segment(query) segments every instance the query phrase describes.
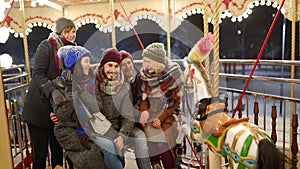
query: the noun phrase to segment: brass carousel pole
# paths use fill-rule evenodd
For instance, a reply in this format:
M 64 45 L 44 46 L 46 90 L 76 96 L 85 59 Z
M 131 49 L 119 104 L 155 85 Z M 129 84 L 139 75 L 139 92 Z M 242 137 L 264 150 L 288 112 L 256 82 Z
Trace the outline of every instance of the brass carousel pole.
M 112 47 L 115 48 L 116 48 L 116 36 L 115 27 L 115 23 L 114 8 L 114 0 L 110 0 L 111 18 L 112 16 Z
M 13 169 L 12 155 L 11 148 L 9 132 L 6 109 L 5 102 L 6 104 L 4 93 L 4 88 L 2 76 L 2 69 L 0 65 L 0 131 L 1 135 L 0 144 L 0 160 L 1 168 L 9 169 Z
M 31 78 L 30 67 L 29 55 L 28 48 L 28 44 L 26 32 L 26 28 L 27 26 L 25 24 L 25 13 L 24 0 L 20 0 L 22 1 L 19 1 L 19 4 L 22 17 L 23 27 L 23 32 L 24 36 L 23 39 L 24 47 L 25 61 L 26 71 L 28 75 L 27 82 L 29 83 Z
M 213 60 L 214 64 L 213 70 L 214 74 L 214 80 L 213 84 L 214 84 L 213 90 L 214 90 L 213 96 L 218 96 L 219 94 L 219 26 L 220 10 L 219 12 L 220 4 L 221 4 L 219 0 L 215 0 L 215 4 L 214 5 L 215 9 L 214 14 L 214 25 L 213 29 L 214 39 L 214 45 L 213 50 L 214 50 L 213 54 L 214 54 Z
M 291 145 L 290 156 L 292 159 L 292 169 L 296 169 L 297 167 L 298 160 L 297 155 L 298 151 L 297 136 L 298 120 L 298 115 L 296 114 L 295 107 L 295 103 L 291 101 L 290 106 L 290 143 Z M 297 7 L 296 9 L 297 4 L 297 0 L 293 0 L 292 2 L 293 6 L 292 9 L 293 13 L 292 22 L 292 30 L 291 34 L 292 38 L 291 45 L 291 60 L 293 61 L 295 60 L 296 50 L 296 31 L 297 11 Z M 292 99 L 293 98 L 295 97 L 295 93 L 294 88 L 295 90 L 295 84 L 293 83 L 291 83 L 291 89 L 290 94 Z M 291 65 L 291 79 L 294 79 L 295 77 L 295 66 L 293 65 Z
M 168 58 L 171 59 L 171 36 L 170 38 L 171 23 L 172 17 L 171 0 L 168 0 L 167 9 L 167 21 L 168 19 L 167 24 L 168 24 L 167 27 L 167 46 Z
M 214 21 L 213 28 L 214 40 L 214 44 L 213 51 L 214 49 L 213 56 L 213 72 L 214 76 L 213 80 L 213 91 L 212 95 L 214 96 L 218 96 L 219 94 L 219 26 L 220 10 L 219 12 L 220 4 L 221 4 L 219 0 L 215 0 L 214 3 Z M 221 157 L 217 155 L 211 151 L 209 151 L 209 167 L 212 168 L 220 168 L 222 162 L 221 161 Z
M 204 0 L 204 10 L 203 21 L 204 31 L 204 35 L 208 34 L 209 30 L 208 19 L 208 7 L 207 0 Z M 205 68 L 206 72 L 210 75 L 210 57 L 207 57 L 205 60 Z

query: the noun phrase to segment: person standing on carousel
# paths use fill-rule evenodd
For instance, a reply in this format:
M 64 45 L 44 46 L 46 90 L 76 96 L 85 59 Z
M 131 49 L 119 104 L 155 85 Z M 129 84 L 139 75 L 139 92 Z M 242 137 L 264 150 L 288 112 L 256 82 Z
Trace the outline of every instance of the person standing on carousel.
M 58 92 L 50 81 L 61 75 L 61 69 L 57 53 L 60 47 L 67 45 L 75 45 L 76 33 L 76 28 L 73 21 L 64 17 L 61 17 L 56 20 L 56 31 L 52 32 L 49 37 L 41 42 L 38 47 L 35 54 L 35 60 L 32 79 L 24 102 L 24 106 L 22 116 L 22 120 L 27 123 L 29 130 L 33 147 L 33 169 L 42 169 L 46 168 L 46 158 L 48 154 L 48 146 L 50 143 L 51 164 L 53 169 L 57 165 L 63 166 L 63 149 L 61 148 L 54 135 L 53 128 L 56 121 L 55 118 L 51 121 L 50 115 L 55 117 L 50 101 L 50 97 L 63 100 L 63 95 Z

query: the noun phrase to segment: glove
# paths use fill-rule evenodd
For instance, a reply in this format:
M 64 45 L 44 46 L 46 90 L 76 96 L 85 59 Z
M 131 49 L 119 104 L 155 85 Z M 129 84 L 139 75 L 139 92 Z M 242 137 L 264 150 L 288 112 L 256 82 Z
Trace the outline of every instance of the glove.
M 62 89 L 66 88 L 66 85 L 63 79 L 61 78 L 63 77 L 58 77 L 52 80 L 52 84 L 58 89 Z
M 57 89 L 54 89 L 51 93 L 53 101 L 55 105 L 60 105 L 67 101 L 67 100 L 63 94 Z
M 67 88 L 67 92 L 72 92 L 72 74 L 70 70 L 65 69 L 62 73 L 62 76 L 64 79 L 65 84 Z

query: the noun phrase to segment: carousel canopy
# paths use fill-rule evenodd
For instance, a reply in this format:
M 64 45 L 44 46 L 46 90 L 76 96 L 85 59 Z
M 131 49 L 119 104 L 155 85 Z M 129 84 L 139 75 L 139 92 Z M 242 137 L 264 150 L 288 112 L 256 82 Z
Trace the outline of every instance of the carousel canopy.
M 117 0 L 112 3 L 107 0 L 43 0 L 5 1 L 1 0 L 5 5 L 1 5 L 2 8 L 6 7 L 5 13 L 9 15 L 1 21 L 1 25 L 11 28 L 11 33 L 22 37 L 25 29 L 27 34 L 31 32 L 31 28 L 37 26 L 42 26 L 53 30 L 55 25 L 55 19 L 61 16 L 65 16 L 71 19 L 75 22 L 77 27 L 80 27 L 85 24 L 90 23 L 94 23 L 99 30 L 105 32 L 111 32 L 113 20 L 114 18 L 114 26 L 122 31 L 128 31 L 141 19 L 146 19 L 154 21 L 164 30 L 167 30 L 166 27 L 168 19 L 171 18 L 171 32 L 177 28 L 185 18 L 194 14 L 204 13 L 206 11 L 208 18 L 208 22 L 213 22 L 214 14 L 217 10 L 221 13 L 219 21 L 220 23 L 224 18 L 229 17 L 234 22 L 239 22 L 251 15 L 253 7 L 264 5 L 273 7 L 278 9 L 282 1 L 280 0 L 263 0 L 259 1 L 249 0 L 223 0 L 219 8 L 214 7 L 214 0 L 201 1 L 189 0 Z M 296 17 L 292 12 L 292 0 L 286 0 L 281 12 L 290 20 L 292 20 L 293 16 Z M 297 20 L 299 20 L 300 12 L 297 13 Z M 300 5 L 299 0 L 297 3 L 299 10 Z

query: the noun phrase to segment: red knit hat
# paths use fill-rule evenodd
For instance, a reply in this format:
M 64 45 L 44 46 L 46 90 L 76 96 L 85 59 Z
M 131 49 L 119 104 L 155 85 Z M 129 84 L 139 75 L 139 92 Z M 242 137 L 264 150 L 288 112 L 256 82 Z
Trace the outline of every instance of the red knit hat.
M 122 60 L 121 61 L 122 56 L 120 52 L 117 49 L 113 48 L 109 48 L 105 50 L 105 52 L 104 50 L 102 54 L 102 58 L 100 62 L 100 67 L 102 67 L 108 62 L 115 62 L 119 64 L 120 64 Z
M 121 50 L 120 52 L 122 56 L 121 60 L 122 59 L 123 60 L 126 58 L 130 58 L 133 62 L 133 58 L 132 55 L 128 52 L 124 50 Z

